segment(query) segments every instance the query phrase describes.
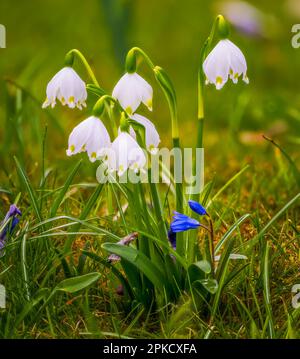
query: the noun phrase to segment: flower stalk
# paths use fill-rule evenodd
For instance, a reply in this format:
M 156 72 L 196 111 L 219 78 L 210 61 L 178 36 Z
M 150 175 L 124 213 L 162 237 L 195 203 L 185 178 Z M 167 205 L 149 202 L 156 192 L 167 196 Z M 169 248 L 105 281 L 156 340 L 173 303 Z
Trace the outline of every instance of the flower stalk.
M 95 85 L 98 87 L 100 87 L 98 82 L 88 62 L 83 54 L 77 49 L 72 49 L 66 54 L 65 59 L 65 65 L 68 66 L 72 67 L 74 62 L 74 59 L 75 55 L 78 57 L 84 66 L 94 85 Z

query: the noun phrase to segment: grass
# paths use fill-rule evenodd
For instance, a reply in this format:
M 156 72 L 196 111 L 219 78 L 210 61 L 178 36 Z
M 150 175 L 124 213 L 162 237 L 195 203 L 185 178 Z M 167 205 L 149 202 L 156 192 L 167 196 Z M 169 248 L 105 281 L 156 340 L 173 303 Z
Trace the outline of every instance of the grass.
M 126 337 L 167 338 L 274 338 L 299 337 L 298 311 L 291 308 L 291 287 L 299 281 L 299 196 L 292 166 L 278 149 L 269 144 L 264 156 L 268 161 L 251 162 L 237 172 L 235 167 L 223 166 L 224 174 L 221 178 L 211 175 L 209 162 L 206 175 L 209 179 L 207 201 L 209 211 L 214 221 L 216 235 L 215 246 L 222 254 L 216 274 L 219 283 L 218 292 L 195 308 L 195 298 L 187 291 L 181 291 L 177 300 L 160 307 L 145 306 L 135 298 L 117 294 L 118 287 L 124 276 L 119 264 L 112 268 L 105 260 L 113 244 L 102 246 L 106 242 L 115 242 L 126 234 L 124 226 L 134 229 L 136 218 L 129 212 L 121 213 L 124 198 L 121 194 L 111 201 L 111 209 L 108 202 L 109 189 L 90 180 L 85 183 L 79 181 L 87 164 L 85 158 L 66 170 L 47 170 L 39 176 L 34 164 L 22 165 L 17 158 L 1 190 L 2 201 L 7 205 L 18 197 L 18 205 L 23 211 L 22 220 L 18 229 L 10 239 L 0 263 L 0 280 L 5 284 L 8 296 L 8 308 L 1 311 L 0 333 L 3 338 L 81 338 L 85 337 L 102 338 Z M 248 260 L 226 260 L 232 251 L 247 254 Z M 153 280 L 159 286 L 160 275 L 153 272 Z M 230 154 L 230 161 L 234 163 L 235 159 L 236 152 Z M 120 212 L 120 219 L 114 219 L 117 207 Z M 243 149 L 242 145 L 234 143 L 235 148 Z M 167 202 L 172 207 L 172 194 Z M 68 284 L 75 277 L 79 282 Z M 149 238 L 154 237 L 144 229 Z M 260 150 L 252 155 L 261 155 Z M 145 273 L 150 279 L 152 274 Z
M 91 165 L 85 157 L 67 158 L 64 151 L 69 128 L 85 114 L 61 109 L 42 111 L 41 88 L 33 92 L 30 81 L 40 68 L 38 59 L 26 68 L 22 76 L 7 76 L 1 83 L 3 95 L 0 116 L 2 128 L 0 150 L 0 214 L 2 219 L 10 204 L 16 202 L 22 211 L 21 222 L 9 239 L 4 254 L 0 259 L 0 283 L 5 285 L 7 294 L 7 309 L 0 309 L 0 338 L 300 338 L 299 310 L 292 307 L 292 287 L 299 282 L 300 246 L 300 211 L 299 152 L 296 147 L 299 142 L 299 114 L 293 76 L 287 65 L 281 67 L 273 62 L 274 78 L 266 76 L 263 60 L 257 66 L 256 45 L 251 42 L 248 56 L 252 69 L 251 84 L 247 87 L 228 85 L 218 98 L 214 90 L 207 90 L 206 120 L 204 133 L 206 186 L 200 200 L 207 208 L 214 224 L 214 251 L 221 256 L 214 273 L 203 257 L 209 239 L 203 230 L 199 232 L 195 254 L 197 260 L 191 261 L 188 255 L 172 251 L 165 236 L 166 224 L 175 206 L 174 192 L 164 184 L 158 187 L 158 197 L 155 189 L 145 186 L 101 185 L 95 180 L 96 165 Z M 187 74 L 186 65 L 192 56 L 191 44 L 179 44 L 181 48 L 179 59 L 167 48 L 170 58 L 164 59 L 166 65 L 169 61 L 179 89 L 179 123 L 184 147 L 195 142 L 195 127 L 192 80 L 188 86 L 183 80 Z M 137 243 L 125 248 L 115 245 L 121 238 L 135 231 L 140 234 Z M 170 129 L 167 121 L 161 121 L 162 141 L 169 144 Z M 161 118 L 167 118 L 168 113 L 158 95 L 155 99 Z M 107 259 L 111 252 L 121 255 L 122 261 L 112 265 Z M 99 94 L 93 86 L 87 112 Z M 103 76 L 106 83 L 116 71 L 110 68 Z M 244 254 L 248 259 L 231 259 L 231 253 Z M 293 62 L 290 50 L 283 47 L 285 57 Z M 194 1 L 186 8 L 193 12 L 196 5 Z M 49 77 L 45 69 L 38 79 Z M 180 20 L 174 16 L 175 29 Z M 185 64 L 177 71 L 180 61 Z

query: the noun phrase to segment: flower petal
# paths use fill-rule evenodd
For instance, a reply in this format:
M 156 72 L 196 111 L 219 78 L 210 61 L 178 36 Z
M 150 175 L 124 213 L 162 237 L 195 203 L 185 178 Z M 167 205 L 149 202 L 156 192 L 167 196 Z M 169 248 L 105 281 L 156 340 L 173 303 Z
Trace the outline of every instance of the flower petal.
M 156 154 L 158 150 L 158 146 L 160 142 L 160 137 L 154 125 L 150 120 L 145 117 L 138 114 L 135 114 L 131 116 L 132 119 L 141 124 L 145 127 L 146 145 L 148 151 L 153 154 Z

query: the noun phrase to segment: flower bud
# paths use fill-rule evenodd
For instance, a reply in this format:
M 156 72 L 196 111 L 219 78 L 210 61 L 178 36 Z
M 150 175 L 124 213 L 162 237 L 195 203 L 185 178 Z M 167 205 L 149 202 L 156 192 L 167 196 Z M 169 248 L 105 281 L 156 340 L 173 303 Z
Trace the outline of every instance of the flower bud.
M 229 37 L 229 25 L 228 23 L 222 15 L 218 15 L 218 33 L 221 39 L 225 39 Z
M 131 49 L 128 53 L 126 57 L 126 61 L 125 66 L 126 72 L 130 74 L 136 72 L 136 55 L 134 49 Z
M 71 51 L 67 53 L 65 57 L 65 61 L 64 59 L 65 66 L 67 66 L 72 67 L 74 62 L 74 53 Z
M 126 116 L 125 112 L 123 112 L 121 113 L 120 124 L 120 128 L 121 132 L 129 132 L 129 125 L 128 120 Z
M 96 103 L 93 108 L 93 112 L 92 110 L 93 116 L 97 117 L 101 117 L 102 113 L 103 114 L 105 107 L 105 99 L 104 99 L 101 97 Z

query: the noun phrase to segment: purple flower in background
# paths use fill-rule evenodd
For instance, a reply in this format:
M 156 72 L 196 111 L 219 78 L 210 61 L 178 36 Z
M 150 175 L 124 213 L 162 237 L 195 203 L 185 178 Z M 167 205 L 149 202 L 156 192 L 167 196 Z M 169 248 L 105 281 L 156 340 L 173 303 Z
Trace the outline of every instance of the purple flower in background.
M 19 220 L 18 216 L 21 216 L 22 214 L 21 212 L 15 204 L 12 204 L 9 209 L 9 210 L 3 220 L 0 224 L 1 229 L 0 234 L 0 251 L 4 248 L 7 237 L 7 235 L 12 233 L 14 229 L 19 222 Z M 4 226 L 3 228 L 1 227 Z
M 219 9 L 238 30 L 250 36 L 265 36 L 265 16 L 263 12 L 258 9 L 254 6 L 244 1 L 231 1 L 227 2 L 222 2 Z

